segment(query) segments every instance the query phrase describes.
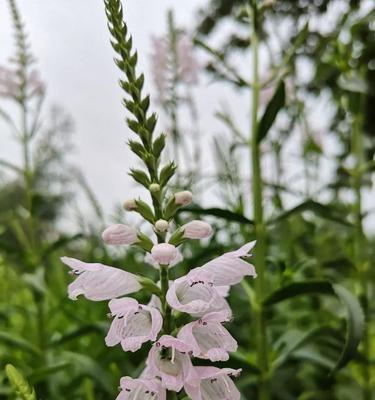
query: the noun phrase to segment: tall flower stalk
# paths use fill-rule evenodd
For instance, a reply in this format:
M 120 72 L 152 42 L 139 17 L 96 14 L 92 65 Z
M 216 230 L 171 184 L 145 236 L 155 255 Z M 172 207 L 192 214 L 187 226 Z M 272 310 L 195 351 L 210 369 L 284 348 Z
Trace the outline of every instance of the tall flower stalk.
M 104 0 L 105 9 L 112 38 L 111 43 L 117 55 L 114 61 L 126 77 L 119 82 L 126 95 L 122 103 L 133 117 L 127 119 L 128 126 L 138 136 L 138 140 L 129 140 L 129 146 L 144 164 L 145 170 L 132 169 L 130 174 L 136 181 L 147 189 L 152 200 L 152 206 L 140 199 L 130 199 L 125 204 L 126 210 L 138 213 L 153 226 L 156 240 L 130 226 L 119 224 L 109 226 L 102 234 L 103 241 L 109 245 L 132 245 L 141 247 L 147 254 L 146 261 L 159 271 L 160 282 L 155 283 L 146 277 L 130 273 L 122 269 L 96 263 L 89 263 L 63 256 L 62 261 L 71 268 L 71 273 L 77 277 L 68 287 L 69 298 L 75 300 L 80 294 L 93 301 L 109 300 L 110 316 L 114 318 L 104 342 L 109 346 L 121 345 L 124 351 L 136 352 L 146 342 L 153 342 L 142 374 L 137 379 L 126 376 L 121 379 L 121 391 L 116 400 L 134 399 L 149 400 L 177 399 L 177 393 L 188 396 L 193 400 L 211 400 L 215 398 L 240 400 L 240 393 L 232 381 L 241 371 L 228 368 L 221 369 L 213 366 L 193 367 L 192 358 L 198 358 L 215 362 L 229 360 L 229 353 L 237 350 L 237 344 L 235 340 L 222 324 L 230 320 L 232 313 L 226 297 L 231 286 L 240 282 L 244 276 L 256 276 L 254 267 L 242 258 L 249 256 L 255 242 L 246 244 L 236 251 L 228 252 L 200 267 L 191 269 L 186 275 L 170 281 L 169 270 L 183 260 L 179 248 L 185 241 L 206 238 L 212 234 L 212 227 L 206 222 L 194 220 L 182 226 L 176 226 L 174 216 L 178 209 L 192 203 L 192 193 L 188 191 L 169 193 L 168 183 L 175 173 L 176 167 L 173 161 L 161 167 L 161 156 L 166 143 L 164 134 L 154 137 L 157 118 L 155 114 L 149 112 L 150 98 L 143 95 L 144 76 L 136 72 L 137 52 L 133 50 L 131 37 L 123 20 L 121 0 Z M 141 304 L 133 298 L 123 296 L 133 294 L 141 290 L 150 296 L 149 304 Z M 184 313 L 192 316 L 192 321 L 186 324 Z
M 256 320 L 257 363 L 261 371 L 259 386 L 259 400 L 265 400 L 269 399 L 268 382 L 268 363 L 267 340 L 266 323 L 262 307 L 262 300 L 265 294 L 266 243 L 266 230 L 264 222 L 263 209 L 263 190 L 260 146 L 258 138 L 258 112 L 260 89 L 259 68 L 259 34 L 257 1 L 251 1 L 251 5 L 247 8 L 251 25 L 252 68 L 253 68 L 251 99 L 252 106 L 251 119 L 251 137 L 250 141 L 252 174 L 252 197 L 254 221 L 255 232 L 257 239 L 257 247 L 254 257 L 255 262 L 257 266 L 258 278 L 255 285 L 256 299 L 256 303 L 254 308 Z
M 371 400 L 370 363 L 370 338 L 368 324 L 368 283 L 368 271 L 369 265 L 367 257 L 366 238 L 363 227 L 362 191 L 363 175 L 365 164 L 365 155 L 363 141 L 363 135 L 362 131 L 363 127 L 362 114 L 358 113 L 353 113 L 352 117 L 352 129 L 351 152 L 355 156 L 356 164 L 353 173 L 353 187 L 355 198 L 353 209 L 355 228 L 354 254 L 355 264 L 359 275 L 359 279 L 361 290 L 361 300 L 366 322 L 364 329 L 363 340 L 363 351 L 364 355 L 362 372 L 363 380 L 363 400 Z M 360 98 L 360 104 L 363 99 L 363 95 L 359 94 Z

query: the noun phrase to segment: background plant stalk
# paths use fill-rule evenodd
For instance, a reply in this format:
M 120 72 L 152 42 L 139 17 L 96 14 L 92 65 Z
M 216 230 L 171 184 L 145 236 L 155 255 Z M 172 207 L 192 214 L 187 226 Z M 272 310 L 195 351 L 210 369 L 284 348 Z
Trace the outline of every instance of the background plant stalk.
M 368 326 L 368 279 L 367 274 L 368 266 L 366 250 L 366 239 L 363 227 L 362 198 L 362 173 L 364 165 L 364 152 L 362 130 L 362 119 L 360 114 L 353 115 L 352 130 L 352 152 L 356 159 L 356 165 L 353 178 L 353 187 L 355 195 L 354 211 L 355 225 L 355 233 L 354 254 L 356 267 L 358 271 L 361 290 L 361 300 L 366 322 L 364 329 L 363 340 L 363 352 L 364 356 L 362 374 L 364 383 L 363 388 L 363 400 L 371 400 L 370 363 L 370 340 Z
M 258 140 L 258 112 L 260 88 L 260 84 L 258 68 L 259 64 L 259 40 L 257 30 L 257 6 L 255 2 L 252 6 L 252 12 L 248 12 L 252 17 L 252 31 L 251 38 L 253 69 L 252 89 L 251 140 L 250 144 L 251 148 L 252 174 L 252 196 L 254 219 L 255 232 L 257 241 L 257 245 L 254 254 L 254 263 L 257 269 L 257 279 L 255 280 L 256 304 L 254 308 L 256 323 L 257 363 L 261 371 L 259 382 L 258 400 L 268 400 L 270 396 L 268 385 L 268 372 L 269 368 L 268 364 L 267 341 L 266 323 L 261 302 L 265 294 L 265 278 L 266 256 L 266 231 L 264 223 L 263 210 L 263 186 L 262 181 L 260 148 Z

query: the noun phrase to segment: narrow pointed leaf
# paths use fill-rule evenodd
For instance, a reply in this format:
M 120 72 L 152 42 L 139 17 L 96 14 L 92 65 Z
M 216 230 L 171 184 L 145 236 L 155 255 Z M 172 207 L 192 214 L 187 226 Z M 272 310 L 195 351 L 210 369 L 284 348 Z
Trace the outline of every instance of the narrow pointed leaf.
M 261 119 L 258 126 L 257 139 L 258 144 L 265 138 L 267 134 L 274 122 L 280 110 L 284 107 L 285 103 L 285 85 L 284 81 L 280 81 L 270 101 L 267 106 Z

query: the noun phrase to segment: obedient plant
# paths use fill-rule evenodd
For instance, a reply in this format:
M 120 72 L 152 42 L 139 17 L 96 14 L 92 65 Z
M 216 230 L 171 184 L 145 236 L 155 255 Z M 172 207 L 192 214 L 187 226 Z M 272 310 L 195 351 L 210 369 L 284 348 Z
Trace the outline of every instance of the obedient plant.
M 150 99 L 142 93 L 145 76 L 136 73 L 137 54 L 132 48 L 132 39 L 123 20 L 121 0 L 105 0 L 105 8 L 112 39 L 111 43 L 117 55 L 115 62 L 126 77 L 119 83 L 127 95 L 123 103 L 133 117 L 126 121 L 139 140 L 129 140 L 129 146 L 145 165 L 146 171 L 132 169 L 130 175 L 149 191 L 153 206 L 140 199 L 133 199 L 126 202 L 124 209 L 138 213 L 153 226 L 156 241 L 132 227 L 121 224 L 111 225 L 102 234 L 102 239 L 108 245 L 122 246 L 129 245 L 141 247 L 146 253 L 146 261 L 160 271 L 160 280 L 157 284 L 143 276 L 130 273 L 122 269 L 95 263 L 89 263 L 63 256 L 62 261 L 71 268 L 71 273 L 77 277 L 68 287 L 69 298 L 76 299 L 80 294 L 93 301 L 109 301 L 110 316 L 114 318 L 104 342 L 109 346 L 121 345 L 124 351 L 136 352 L 145 342 L 152 342 L 143 373 L 137 378 L 125 377 L 121 379 L 118 400 L 176 398 L 176 393 L 183 390 L 193 400 L 223 399 L 239 400 L 240 394 L 231 380 L 241 371 L 225 368 L 194 366 L 194 358 L 215 362 L 228 360 L 229 353 L 237 350 L 237 342 L 222 324 L 231 318 L 232 312 L 226 299 L 230 286 L 238 283 L 246 276 L 256 277 L 255 268 L 242 258 L 249 256 L 255 242 L 248 243 L 236 251 L 229 252 L 199 267 L 192 268 L 188 274 L 170 282 L 169 270 L 183 259 L 179 248 L 185 241 L 210 237 L 212 230 L 211 225 L 202 221 L 192 221 L 180 227 L 176 226 L 174 217 L 179 208 L 189 205 L 192 201 L 192 193 L 185 191 L 172 194 L 168 192 L 168 184 L 176 169 L 174 162 L 161 166 L 161 158 L 165 143 L 165 134 L 154 137 L 157 115 L 149 113 Z M 140 291 L 148 292 L 151 301 L 147 304 L 141 304 L 133 298 L 123 297 Z M 190 314 L 192 321 L 180 327 L 178 316 L 180 312 Z

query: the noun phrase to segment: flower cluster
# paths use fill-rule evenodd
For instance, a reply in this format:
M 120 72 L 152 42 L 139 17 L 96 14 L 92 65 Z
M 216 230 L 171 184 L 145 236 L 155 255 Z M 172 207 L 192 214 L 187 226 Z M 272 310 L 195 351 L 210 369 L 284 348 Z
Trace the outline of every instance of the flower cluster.
M 226 253 L 200 267 L 193 268 L 187 274 L 171 282 L 168 280 L 155 285 L 162 288 L 150 296 L 150 303 L 141 305 L 135 298 L 122 297 L 148 288 L 144 283 L 146 278 L 127 272 L 121 269 L 97 263 L 87 263 L 73 258 L 63 257 L 62 261 L 71 268 L 71 274 L 78 276 L 68 287 L 69 298 L 76 299 L 79 294 L 93 301 L 109 300 L 110 315 L 113 319 L 105 341 L 108 347 L 120 344 L 124 351 L 136 352 L 145 342 L 152 342 L 144 371 L 138 379 L 127 377 L 121 379 L 121 391 L 116 400 L 141 399 L 166 400 L 167 391 L 179 392 L 183 389 L 192 400 L 232 399 L 238 400 L 240 395 L 231 378 L 237 376 L 241 370 L 224 368 L 193 366 L 192 359 L 197 358 L 214 362 L 229 360 L 229 353 L 237 350 L 237 342 L 222 324 L 232 318 L 232 312 L 226 298 L 231 286 L 240 282 L 244 276 L 256 276 L 254 267 L 242 258 L 249 256 L 255 242 L 251 242 L 237 250 Z M 171 228 L 169 223 L 166 230 L 166 242 L 154 244 L 148 252 L 145 260 L 154 267 L 167 271 L 183 259 L 176 242 L 176 236 L 180 238 L 179 245 L 188 239 L 201 239 L 210 236 L 212 232 L 211 225 L 202 221 L 191 221 L 172 232 L 168 232 Z M 144 234 L 127 225 L 118 224 L 108 227 L 101 235 L 107 245 L 139 245 L 144 239 Z M 176 205 L 186 204 L 187 198 L 191 199 L 191 192 L 181 192 L 174 195 Z M 182 326 L 178 324 L 178 313 L 189 313 L 193 320 Z M 176 314 L 172 325 L 172 313 Z
M 195 85 L 198 81 L 198 76 L 199 64 L 195 54 L 191 38 L 186 33 L 176 32 L 176 43 L 172 42 L 174 46 L 170 43 L 171 39 L 168 35 L 152 36 L 152 50 L 150 59 L 152 66 L 152 72 L 155 85 L 158 92 L 158 101 L 163 104 L 167 99 L 171 83 L 171 62 L 176 63 L 176 75 L 173 79 L 177 79 L 182 83 L 189 85 Z M 172 51 L 174 54 L 174 60 L 170 61 Z

